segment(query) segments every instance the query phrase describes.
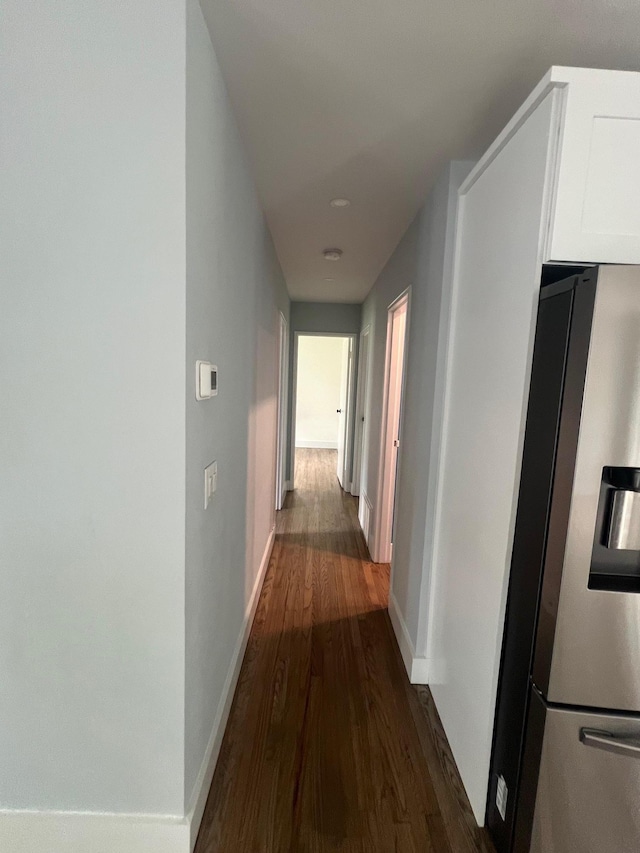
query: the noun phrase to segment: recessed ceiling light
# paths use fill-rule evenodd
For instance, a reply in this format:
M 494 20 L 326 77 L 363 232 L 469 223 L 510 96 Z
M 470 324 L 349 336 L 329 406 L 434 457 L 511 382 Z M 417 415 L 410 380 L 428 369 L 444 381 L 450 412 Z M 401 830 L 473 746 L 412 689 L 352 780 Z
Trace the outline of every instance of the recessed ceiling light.
M 341 249 L 337 248 L 331 248 L 323 250 L 323 255 L 326 260 L 333 261 L 339 261 L 343 253 Z
M 333 278 L 324 278 L 324 281 L 327 282 L 333 282 L 336 280 Z
M 331 200 L 330 205 L 335 208 L 345 208 L 350 206 L 350 200 L 346 198 L 339 197 Z

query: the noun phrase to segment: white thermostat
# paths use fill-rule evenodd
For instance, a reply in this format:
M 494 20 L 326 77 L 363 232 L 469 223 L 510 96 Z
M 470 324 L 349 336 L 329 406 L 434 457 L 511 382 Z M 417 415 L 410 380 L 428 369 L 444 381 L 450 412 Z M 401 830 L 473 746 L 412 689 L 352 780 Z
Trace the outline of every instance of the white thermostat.
M 217 366 L 205 361 L 198 360 L 196 363 L 196 399 L 201 400 L 208 399 L 218 394 L 218 371 Z

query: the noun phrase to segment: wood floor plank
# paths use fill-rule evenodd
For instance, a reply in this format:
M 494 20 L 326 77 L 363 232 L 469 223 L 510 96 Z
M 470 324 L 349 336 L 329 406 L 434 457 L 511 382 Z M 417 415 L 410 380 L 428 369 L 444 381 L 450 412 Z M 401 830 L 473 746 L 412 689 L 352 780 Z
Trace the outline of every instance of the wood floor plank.
M 288 495 L 277 522 L 276 542 L 266 575 L 196 847 L 196 853 L 452 853 L 491 853 L 490 842 L 474 821 L 428 689 L 409 685 L 387 614 L 389 566 L 372 564 L 357 519 L 357 500 L 342 491 L 336 479 L 336 451 L 299 450 L 296 457 L 296 490 Z

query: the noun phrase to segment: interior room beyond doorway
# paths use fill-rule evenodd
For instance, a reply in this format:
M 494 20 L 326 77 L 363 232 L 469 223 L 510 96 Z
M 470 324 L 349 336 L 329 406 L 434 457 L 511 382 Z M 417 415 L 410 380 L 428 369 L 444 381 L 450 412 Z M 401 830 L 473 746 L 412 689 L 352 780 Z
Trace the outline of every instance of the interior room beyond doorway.
M 293 449 L 320 449 L 336 451 L 336 475 L 342 487 L 348 490 L 351 484 L 352 404 L 354 387 L 355 349 L 353 336 L 310 334 L 297 334 L 294 357 L 295 367 L 294 398 Z M 295 470 L 295 455 L 291 464 Z M 294 471 L 294 487 L 296 482 Z

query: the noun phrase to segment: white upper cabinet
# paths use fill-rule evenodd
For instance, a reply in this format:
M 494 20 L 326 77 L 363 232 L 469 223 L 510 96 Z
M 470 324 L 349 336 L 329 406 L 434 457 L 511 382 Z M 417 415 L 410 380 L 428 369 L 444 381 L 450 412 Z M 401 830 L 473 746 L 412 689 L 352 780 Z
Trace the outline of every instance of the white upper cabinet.
M 549 163 L 549 179 L 551 192 L 548 227 L 543 248 L 543 261 L 554 262 L 640 264 L 640 73 L 574 68 L 553 67 L 540 86 L 560 89 L 562 104 L 558 129 L 559 141 L 554 159 Z

